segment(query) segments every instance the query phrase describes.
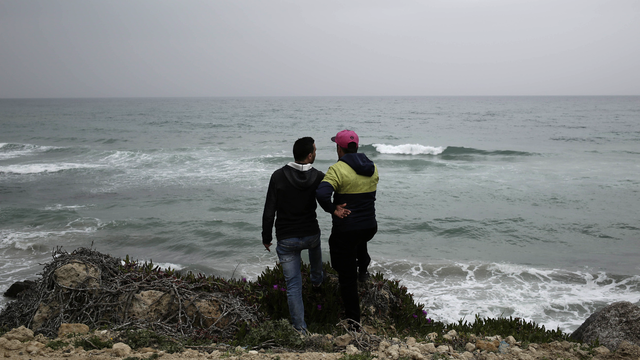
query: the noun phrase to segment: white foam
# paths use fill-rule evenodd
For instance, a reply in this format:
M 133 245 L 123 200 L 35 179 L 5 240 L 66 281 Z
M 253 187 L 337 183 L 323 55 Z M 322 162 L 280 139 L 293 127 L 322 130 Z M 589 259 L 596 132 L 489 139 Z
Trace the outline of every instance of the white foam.
M 170 268 L 170 269 L 179 271 L 183 269 L 184 267 L 183 265 L 172 263 L 167 262 L 159 263 L 153 262 L 153 264 L 154 268 L 158 267 L 163 270 L 166 270 Z M 138 259 L 135 261 L 139 264 L 141 264 L 152 262 L 149 258 L 149 260 L 143 259 Z M 121 264 L 123 265 L 125 264 L 124 260 L 121 260 Z
M 408 261 L 390 261 L 379 263 L 372 262 L 370 271 L 380 271 L 388 278 L 400 279 L 414 296 L 414 300 L 425 305 L 431 317 L 436 320 L 452 323 L 462 319 L 472 322 L 476 314 L 482 317 L 518 317 L 543 325 L 548 329 L 555 329 L 559 327 L 562 331 L 569 332 L 575 330 L 591 314 L 603 305 L 618 301 L 628 301 L 636 304 L 640 299 L 640 276 L 613 278 L 604 273 L 572 272 L 564 270 L 532 268 L 520 265 L 504 264 L 472 264 L 452 263 L 436 265 L 415 264 Z
M 85 234 L 97 231 L 97 226 L 93 225 L 90 220 L 84 220 L 78 219 L 69 223 L 65 229 L 59 230 L 45 230 L 21 231 L 6 229 L 0 231 L 0 249 L 13 248 L 21 250 L 33 250 L 35 246 L 42 245 L 50 243 L 52 238 L 57 239 L 62 238 L 70 234 Z
M 98 168 L 102 166 L 98 165 L 86 164 L 68 163 L 55 163 L 51 164 L 35 164 L 13 165 L 6 166 L 0 167 L 0 173 L 5 173 L 23 175 L 31 174 L 50 173 L 54 173 L 66 170 L 88 168 Z
M 66 206 L 61 204 L 56 204 L 52 206 L 45 206 L 43 209 L 46 211 L 52 211 L 71 210 L 75 210 L 87 207 L 86 205 L 70 205 Z M 90 205 L 88 206 L 92 206 L 94 205 Z
M 437 155 L 442 153 L 446 148 L 442 147 L 425 146 L 418 144 L 389 145 L 385 144 L 372 144 L 376 149 L 379 152 L 383 154 L 396 154 L 419 155 L 423 154 L 426 155 Z
M 42 146 L 30 144 L 18 144 L 0 143 L 0 160 L 4 160 L 33 154 L 36 153 L 45 152 L 52 149 L 58 149 L 58 147 L 48 146 Z
M 185 267 L 183 265 L 172 263 L 164 262 L 166 263 L 154 263 L 154 265 L 160 267 L 160 269 L 166 270 L 166 269 L 170 268 L 173 270 L 181 270 Z
M 152 186 L 174 185 L 190 186 L 215 182 L 221 184 L 228 182 L 249 187 L 264 184 L 272 170 L 268 171 L 262 165 L 261 158 L 250 157 L 244 158 L 229 158 L 228 154 L 215 148 L 190 150 L 168 151 L 161 150 L 150 153 L 123 151 L 117 151 L 102 157 L 98 162 L 113 168 L 121 169 L 122 172 L 109 179 L 106 185 L 112 188 L 126 187 L 143 183 Z

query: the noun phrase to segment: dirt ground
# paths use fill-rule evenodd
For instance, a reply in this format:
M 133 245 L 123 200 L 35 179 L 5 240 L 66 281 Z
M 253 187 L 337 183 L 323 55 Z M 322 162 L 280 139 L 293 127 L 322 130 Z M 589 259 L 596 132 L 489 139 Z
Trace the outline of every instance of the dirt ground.
M 151 359 L 174 360 L 201 359 L 248 360 L 337 360 L 349 355 L 361 354 L 355 345 L 363 342 L 359 339 L 347 334 L 337 338 L 317 334 L 311 336 L 324 337 L 331 342 L 334 352 L 307 352 L 285 351 L 280 349 L 258 350 L 234 349 L 222 344 L 188 349 L 182 352 L 172 354 L 148 348 L 133 350 L 127 345 L 120 343 L 114 344 L 112 349 L 93 350 L 89 351 L 69 345 L 56 351 L 46 346 L 50 340 L 41 335 L 33 336 L 29 329 L 15 329 L 0 337 L 0 357 L 15 359 L 65 359 L 69 360 L 92 359 Z M 423 340 L 411 338 L 403 339 L 378 339 L 370 352 L 371 358 L 382 360 L 396 360 L 400 359 L 425 360 L 457 359 L 468 360 L 474 359 L 481 360 L 586 360 L 590 359 L 603 360 L 640 360 L 640 347 L 624 341 L 614 352 L 602 346 L 595 348 L 586 345 L 564 341 L 545 344 L 528 344 L 524 346 L 511 337 L 504 339 L 497 337 L 478 338 L 474 342 L 468 342 L 463 349 L 455 349 L 450 345 L 441 345 L 437 347 L 428 338 Z M 456 334 L 450 334 L 454 339 Z

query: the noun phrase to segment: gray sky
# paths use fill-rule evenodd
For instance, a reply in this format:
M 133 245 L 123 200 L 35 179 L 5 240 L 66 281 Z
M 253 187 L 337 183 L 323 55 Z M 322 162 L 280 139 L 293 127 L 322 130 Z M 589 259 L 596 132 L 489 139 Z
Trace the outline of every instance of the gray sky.
M 219 0 L 196 1 L 136 0 L 0 0 L 0 98 L 47 97 L 262 96 L 479 95 L 640 95 L 640 0 L 425 0 L 421 1 L 333 0 Z

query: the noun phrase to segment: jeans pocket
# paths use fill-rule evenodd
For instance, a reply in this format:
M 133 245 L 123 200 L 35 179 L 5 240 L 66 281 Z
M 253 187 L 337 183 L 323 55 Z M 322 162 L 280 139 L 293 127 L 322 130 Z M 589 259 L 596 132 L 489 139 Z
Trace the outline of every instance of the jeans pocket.
M 296 256 L 292 254 L 282 254 L 278 253 L 279 262 L 282 264 L 290 262 L 294 260 L 295 260 Z

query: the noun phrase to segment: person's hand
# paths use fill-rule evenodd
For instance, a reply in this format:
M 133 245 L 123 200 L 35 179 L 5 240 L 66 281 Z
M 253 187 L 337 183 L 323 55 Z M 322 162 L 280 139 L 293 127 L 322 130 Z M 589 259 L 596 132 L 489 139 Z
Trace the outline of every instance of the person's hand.
M 266 250 L 270 252 L 270 246 L 273 244 L 271 243 L 267 244 L 263 244 Z
M 345 202 L 344 204 L 338 205 L 336 205 L 336 208 L 333 213 L 336 216 L 341 219 L 347 217 L 351 212 L 350 210 L 345 208 L 347 204 Z

